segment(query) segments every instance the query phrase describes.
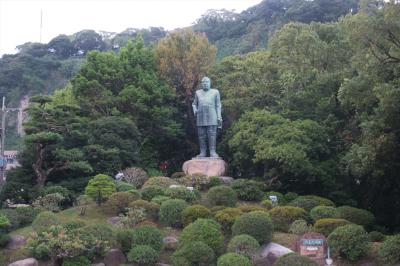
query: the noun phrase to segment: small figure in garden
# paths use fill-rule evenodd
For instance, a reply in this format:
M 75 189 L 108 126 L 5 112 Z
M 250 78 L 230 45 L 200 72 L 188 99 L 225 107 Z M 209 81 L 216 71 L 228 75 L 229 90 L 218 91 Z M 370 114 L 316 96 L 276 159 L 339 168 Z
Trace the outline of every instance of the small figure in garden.
M 208 143 L 210 155 L 211 158 L 220 158 L 216 152 L 217 127 L 222 128 L 221 104 L 219 91 L 216 89 L 211 89 L 211 82 L 208 77 L 204 77 L 201 82 L 202 89 L 196 91 L 194 100 L 192 105 L 194 114 L 196 117 L 196 123 L 198 131 L 199 142 L 200 148 L 200 154 L 195 157 L 202 158 L 206 157 L 206 138 L 208 138 Z

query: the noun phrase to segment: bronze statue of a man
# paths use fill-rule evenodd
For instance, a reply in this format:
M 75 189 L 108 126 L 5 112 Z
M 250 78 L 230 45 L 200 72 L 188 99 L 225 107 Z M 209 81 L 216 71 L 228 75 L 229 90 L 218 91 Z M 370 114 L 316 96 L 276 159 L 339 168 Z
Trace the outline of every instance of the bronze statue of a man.
M 200 148 L 200 154 L 195 157 L 202 158 L 206 157 L 206 139 L 208 136 L 208 143 L 210 155 L 211 158 L 220 158 L 216 152 L 216 147 L 217 127 L 222 128 L 221 106 L 220 95 L 218 89 L 211 89 L 211 82 L 208 77 L 204 77 L 201 82 L 202 89 L 196 91 L 194 100 L 192 105 L 194 114 L 196 117 L 196 123 L 198 131 L 199 142 Z

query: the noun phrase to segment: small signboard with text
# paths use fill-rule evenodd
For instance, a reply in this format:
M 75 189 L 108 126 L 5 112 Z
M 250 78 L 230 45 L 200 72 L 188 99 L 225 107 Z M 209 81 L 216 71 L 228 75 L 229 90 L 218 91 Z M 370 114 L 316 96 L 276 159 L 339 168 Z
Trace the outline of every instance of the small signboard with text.
M 313 232 L 312 232 L 304 234 L 300 239 L 299 238 L 296 244 L 296 251 L 300 253 L 300 255 L 306 256 L 312 259 L 321 265 L 324 265 L 324 261 L 327 253 L 327 247 L 326 238 L 321 234 Z

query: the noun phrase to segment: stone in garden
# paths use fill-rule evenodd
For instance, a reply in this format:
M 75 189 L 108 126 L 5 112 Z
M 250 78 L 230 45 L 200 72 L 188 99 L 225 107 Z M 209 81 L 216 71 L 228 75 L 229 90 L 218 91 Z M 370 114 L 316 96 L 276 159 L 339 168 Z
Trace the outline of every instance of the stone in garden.
M 327 245 L 326 238 L 322 234 L 314 232 L 310 232 L 305 234 L 296 241 L 296 251 L 301 255 L 309 257 L 320 265 L 325 265 L 325 258 L 327 254 Z
M 107 219 L 107 223 L 111 224 L 112 225 L 119 225 L 122 219 L 122 217 L 118 216 L 113 216 L 115 217 L 111 217 Z
M 230 185 L 234 182 L 234 178 L 226 176 L 219 176 L 219 178 L 223 183 L 225 185 Z
M 272 266 L 278 258 L 286 254 L 294 252 L 292 250 L 285 247 L 276 243 L 271 242 L 267 245 L 265 245 L 261 248 L 261 252 L 260 253 L 255 260 L 256 265 L 261 265 L 265 266 L 270 265 Z
M 187 161 L 183 164 L 183 171 L 188 175 L 198 174 L 202 174 L 210 177 L 211 176 L 222 176 L 226 173 L 227 169 L 227 165 L 225 161 L 221 159 L 220 159 L 203 158 L 199 159 L 196 158 L 191 160 Z
M 286 254 L 290 253 L 294 252 L 293 251 L 283 246 L 272 242 L 267 245 L 264 245 L 260 250 L 259 254 L 258 254 L 253 258 L 253 262 L 258 266 L 272 266 L 278 258 Z
M 165 249 L 170 250 L 176 250 L 178 247 L 179 242 L 177 238 L 173 236 L 168 236 L 163 238 L 163 244 L 164 242 Z
M 32 258 L 27 258 L 29 259 L 20 260 L 12 263 L 7 266 L 38 266 L 38 261 L 36 259 Z
M 27 241 L 26 237 L 25 237 L 21 235 L 14 235 L 10 237 L 10 240 L 6 247 L 7 249 L 14 250 L 19 249 L 25 245 Z
M 127 261 L 125 256 L 121 250 L 117 249 L 112 249 L 108 251 L 107 254 L 104 259 L 104 262 L 106 266 L 118 266 L 121 264 L 125 264 L 126 262 Z

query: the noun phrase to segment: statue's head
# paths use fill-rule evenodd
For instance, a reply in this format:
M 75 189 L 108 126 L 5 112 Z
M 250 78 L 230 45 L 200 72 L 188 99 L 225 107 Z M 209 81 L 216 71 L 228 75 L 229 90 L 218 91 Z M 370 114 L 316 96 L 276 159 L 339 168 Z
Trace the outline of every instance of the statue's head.
M 210 78 L 206 77 L 203 77 L 201 81 L 202 87 L 202 88 L 204 91 L 208 91 L 210 89 L 211 85 L 211 83 Z

